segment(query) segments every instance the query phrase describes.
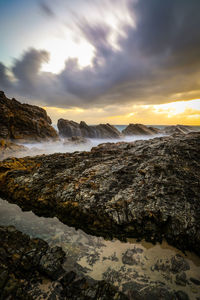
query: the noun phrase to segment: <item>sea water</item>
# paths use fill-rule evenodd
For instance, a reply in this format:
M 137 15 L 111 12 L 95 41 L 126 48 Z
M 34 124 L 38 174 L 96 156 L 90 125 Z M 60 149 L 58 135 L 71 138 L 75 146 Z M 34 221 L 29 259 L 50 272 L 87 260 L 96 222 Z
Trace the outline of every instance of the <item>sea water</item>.
M 13 225 L 19 230 L 33 237 L 41 238 L 47 242 L 51 246 L 61 246 L 65 252 L 67 257 L 64 265 L 67 271 L 72 270 L 82 275 L 91 277 L 96 280 L 105 280 L 113 284 L 127 294 L 129 289 L 137 287 L 144 288 L 149 284 L 157 286 L 160 285 L 175 291 L 181 290 L 187 293 L 191 300 L 195 300 L 200 294 L 200 286 L 196 285 L 190 281 L 191 277 L 200 280 L 200 259 L 193 253 L 187 251 L 185 255 L 179 250 L 167 244 L 165 241 L 161 244 L 153 245 L 144 241 L 138 242 L 134 239 L 130 239 L 126 242 L 122 242 L 116 239 L 112 240 L 105 240 L 104 238 L 92 236 L 87 234 L 81 230 L 77 230 L 62 223 L 56 218 L 49 218 L 39 217 L 31 212 L 23 212 L 17 205 L 8 203 L 7 201 L 0 199 L 0 225 Z M 187 283 L 184 287 L 177 283 L 177 274 L 173 273 L 169 268 L 163 268 L 163 264 L 165 267 L 177 254 L 189 267 L 185 272 Z

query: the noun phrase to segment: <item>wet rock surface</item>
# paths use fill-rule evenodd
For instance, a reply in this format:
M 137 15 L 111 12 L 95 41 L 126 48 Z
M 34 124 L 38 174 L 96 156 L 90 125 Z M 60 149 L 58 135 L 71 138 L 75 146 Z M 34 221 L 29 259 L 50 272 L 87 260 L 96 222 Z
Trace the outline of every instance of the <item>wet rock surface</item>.
M 83 121 L 80 122 L 80 124 L 76 123 L 77 122 L 61 119 L 59 119 L 57 125 L 59 132 L 60 135 L 64 137 L 69 137 L 78 136 L 88 138 L 101 138 L 99 139 L 119 138 L 121 137 L 121 133 L 113 126 L 107 123 L 108 124 L 103 124 L 90 126 L 88 125 Z
M 0 223 L 5 226 L 11 224 L 24 233 L 29 235 L 33 238 L 40 238 L 48 242 L 49 246 L 54 249 L 61 247 L 66 254 L 66 259 L 63 265 L 63 268 L 69 276 L 68 280 L 75 275 L 80 279 L 89 277 L 99 281 L 103 280 L 111 285 L 115 285 L 120 290 L 127 295 L 128 299 L 135 299 L 132 294 L 137 295 L 138 299 L 149 299 L 144 297 L 144 290 L 149 291 L 154 290 L 154 299 L 160 299 L 160 289 L 167 291 L 169 295 L 173 295 L 172 299 L 177 294 L 184 295 L 191 300 L 195 300 L 200 294 L 200 287 L 192 282 L 193 278 L 196 283 L 200 278 L 200 261 L 198 257 L 191 253 L 187 252 L 184 254 L 175 248 L 170 246 L 165 242 L 155 245 L 143 241 L 137 242 L 132 238 L 125 243 L 118 240 L 106 240 L 101 237 L 91 236 L 80 230 L 76 230 L 72 227 L 63 224 L 55 218 L 49 218 L 39 217 L 30 212 L 24 212 L 16 205 L 0 199 Z M 52 265 L 49 255 L 41 261 L 48 261 L 47 267 Z M 60 287 L 58 280 L 54 280 L 53 287 Z M 177 264 L 181 270 L 185 268 L 185 271 L 177 271 Z M 37 289 L 40 293 L 41 284 Z M 133 259 L 138 263 L 132 264 Z M 52 262 L 58 261 L 52 258 Z M 50 252 L 53 257 L 53 251 Z M 130 262 L 131 257 L 131 264 L 127 264 Z
M 56 216 L 63 222 L 97 235 L 122 238 L 129 237 L 144 238 L 152 242 L 160 241 L 164 238 L 170 243 L 183 250 L 187 249 L 194 250 L 199 256 L 200 242 L 200 226 L 199 222 L 200 216 L 199 198 L 200 182 L 200 133 L 192 133 L 187 135 L 157 138 L 146 141 L 137 141 L 133 143 L 109 143 L 93 148 L 91 152 L 45 155 L 20 159 L 8 159 L 0 163 L 0 195 L 12 202 L 17 203 L 24 209 L 33 210 L 36 214 L 46 216 Z
M 122 133 L 125 135 L 141 135 L 139 136 L 144 135 L 154 135 L 160 133 L 160 130 L 156 128 L 152 127 L 148 127 L 142 124 L 129 124 L 123 131 L 122 129 Z
M 6 227 L 0 226 L 0 299 L 64 299 L 86 299 L 91 300 L 102 299 L 119 299 L 124 300 L 128 298 L 111 285 L 103 281 L 97 281 L 87 278 L 78 276 L 75 272 L 71 271 L 67 272 L 63 269 L 63 263 L 66 258 L 63 250 L 59 247 L 50 248 L 47 243 L 40 239 L 31 239 L 26 235 L 16 230 L 14 226 Z
M 0 138 L 7 139 L 25 141 L 35 140 L 38 141 L 46 139 L 52 139 L 58 138 L 57 133 L 51 125 L 51 120 L 48 116 L 45 110 L 37 106 L 26 104 L 22 104 L 13 98 L 12 101 L 5 96 L 4 92 L 0 91 Z
M 20 156 L 25 156 L 28 150 L 28 148 L 22 145 L 19 145 L 15 143 L 11 142 L 7 140 L 0 139 L 0 160 L 2 160 L 9 157 L 13 156 L 15 157 L 19 155 Z

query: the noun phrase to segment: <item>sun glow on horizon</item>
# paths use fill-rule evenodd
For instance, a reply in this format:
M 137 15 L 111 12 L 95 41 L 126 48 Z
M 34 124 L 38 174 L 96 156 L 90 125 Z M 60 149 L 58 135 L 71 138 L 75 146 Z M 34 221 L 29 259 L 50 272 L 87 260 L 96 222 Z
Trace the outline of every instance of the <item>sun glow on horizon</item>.
M 155 125 L 171 125 L 182 124 L 187 125 L 200 126 L 200 99 L 193 99 L 195 100 L 183 101 L 179 101 L 170 103 L 154 105 L 137 105 L 118 107 L 113 107 L 112 110 L 108 107 L 102 108 L 94 108 L 86 109 L 78 107 L 72 108 L 44 107 L 52 119 L 55 124 L 59 118 L 69 119 L 78 122 L 82 120 L 87 122 L 89 124 L 107 123 L 116 124 L 121 125 L 119 124 L 139 123 Z
M 154 112 L 158 114 L 161 113 L 167 113 L 169 118 L 171 118 L 176 115 L 181 114 L 182 114 L 188 109 L 200 111 L 200 99 L 194 99 L 196 100 L 182 101 L 178 101 L 170 103 L 164 104 L 155 105 L 153 106 L 154 110 Z

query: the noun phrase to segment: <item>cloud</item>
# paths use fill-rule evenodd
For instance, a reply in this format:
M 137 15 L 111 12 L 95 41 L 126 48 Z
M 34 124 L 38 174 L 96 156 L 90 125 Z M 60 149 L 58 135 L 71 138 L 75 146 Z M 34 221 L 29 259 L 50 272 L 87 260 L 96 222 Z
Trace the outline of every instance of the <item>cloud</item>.
M 1 63 L 0 64 L 0 83 L 2 87 L 6 88 L 6 89 L 10 87 L 10 80 L 8 74 L 7 76 L 7 71 L 5 66 Z
M 127 1 L 130 15 L 134 20 L 135 26 L 121 24 L 121 28 L 118 27 L 118 47 L 114 47 L 111 41 L 113 29 L 103 21 L 94 23 L 87 19 L 80 18 L 77 23 L 79 32 L 94 48 L 94 57 L 91 65 L 80 69 L 77 59 L 67 59 L 64 69 L 58 74 L 54 74 L 40 71 L 42 64 L 50 58 L 47 52 L 31 49 L 26 51 L 22 58 L 15 61 L 11 70 L 16 81 L 10 81 L 4 66 L 0 64 L 0 87 L 6 91 L 24 97 L 31 97 L 31 101 L 40 101 L 42 105 L 65 107 L 80 107 L 84 108 L 99 107 L 105 107 L 109 105 L 153 104 L 164 103 L 177 100 L 186 100 L 200 97 L 200 83 L 199 79 L 200 71 L 200 36 L 198 30 L 200 23 L 199 13 L 200 9 L 200 0 L 168 0 L 164 1 L 156 0 Z M 49 8 L 45 6 L 44 2 L 41 2 L 41 7 L 48 15 Z
M 55 17 L 55 13 L 54 12 L 47 3 L 43 1 L 39 1 L 39 5 L 42 12 L 48 17 Z

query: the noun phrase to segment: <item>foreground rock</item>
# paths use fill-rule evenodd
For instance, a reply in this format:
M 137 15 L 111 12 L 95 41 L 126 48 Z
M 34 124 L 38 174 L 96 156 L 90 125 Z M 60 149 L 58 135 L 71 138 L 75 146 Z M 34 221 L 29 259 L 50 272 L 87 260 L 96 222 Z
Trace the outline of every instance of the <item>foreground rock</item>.
M 87 138 L 99 138 L 104 139 L 115 138 L 119 138 L 121 137 L 121 133 L 113 126 L 109 124 L 103 124 L 91 126 L 88 126 L 85 122 L 81 121 L 80 124 L 76 123 L 77 122 L 61 119 L 59 119 L 57 125 L 59 130 L 59 134 L 64 137 L 68 137 L 79 136 Z
M 200 256 L 200 209 L 199 202 L 200 180 L 200 133 L 192 133 L 173 137 L 165 137 L 144 141 L 137 141 L 133 143 L 109 143 L 93 148 L 91 152 L 45 155 L 31 158 L 15 159 L 10 159 L 0 162 L 0 196 L 18 204 L 24 209 L 33 210 L 36 214 L 46 216 L 56 216 L 63 222 L 97 235 L 108 236 L 145 238 L 149 241 L 156 242 L 165 238 L 170 243 L 181 249 L 188 249 L 193 250 Z
M 17 140 L 24 140 L 26 141 L 35 140 L 39 141 L 45 139 L 53 139 L 58 138 L 57 133 L 51 125 L 51 119 L 47 115 L 46 111 L 39 107 L 27 104 L 22 104 L 15 99 L 9 100 L 1 90 L 0 95 L 0 138 L 6 139 Z
M 123 134 L 128 136 L 137 135 L 154 135 L 160 133 L 160 130 L 156 128 L 152 127 L 148 127 L 142 124 L 129 124 L 122 132 Z
M 7 140 L 2 140 L 4 139 L 0 140 L 0 160 L 2 160 L 9 157 L 16 156 L 14 157 L 23 156 L 27 154 L 28 148 L 22 145 L 19 145 L 15 143 L 13 143 Z
M 37 299 L 78 299 L 82 300 L 111 299 L 124 300 L 129 299 L 114 287 L 104 281 L 96 281 L 84 278 L 79 276 L 73 271 L 68 272 L 63 269 L 63 263 L 66 258 L 64 253 L 61 248 L 57 247 L 50 248 L 47 243 L 40 239 L 31 239 L 26 235 L 16 230 L 15 227 L 0 227 L 0 299 L 22 299 L 26 300 Z
M 163 132 L 166 134 L 186 134 L 193 131 L 191 126 L 181 125 L 175 125 L 173 126 L 168 126 L 163 129 Z

